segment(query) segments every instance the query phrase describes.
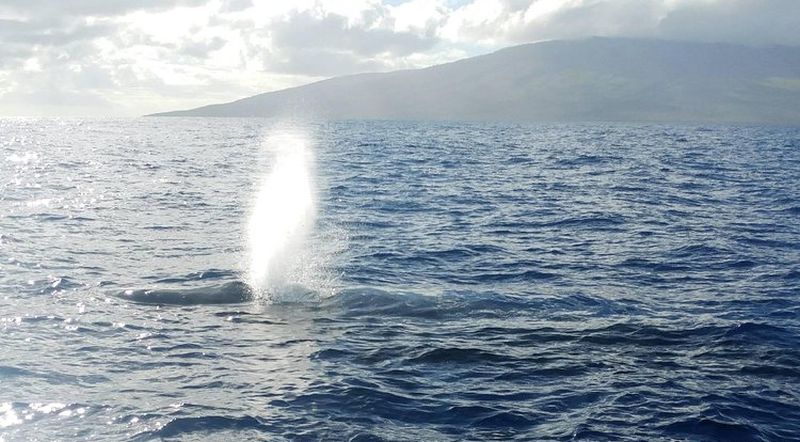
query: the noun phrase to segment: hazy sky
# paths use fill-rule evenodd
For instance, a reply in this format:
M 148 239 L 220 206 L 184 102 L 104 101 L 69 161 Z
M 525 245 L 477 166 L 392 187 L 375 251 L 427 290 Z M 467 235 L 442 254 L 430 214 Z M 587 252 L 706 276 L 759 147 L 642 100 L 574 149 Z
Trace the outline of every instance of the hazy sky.
M 237 0 L 0 0 L 0 115 L 93 115 L 128 116 L 226 101 L 343 74 L 421 67 L 488 52 L 503 46 L 550 39 L 601 35 L 762 44 L 800 45 L 800 0 L 319 0 L 278 1 Z

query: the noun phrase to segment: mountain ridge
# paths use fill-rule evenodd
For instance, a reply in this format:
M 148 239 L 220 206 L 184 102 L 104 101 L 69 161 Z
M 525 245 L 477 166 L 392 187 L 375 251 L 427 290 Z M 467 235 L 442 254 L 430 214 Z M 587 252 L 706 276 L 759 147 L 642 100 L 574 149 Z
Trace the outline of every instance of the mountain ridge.
M 558 40 L 507 47 L 491 53 L 424 68 L 377 73 L 365 73 L 331 78 L 304 85 L 247 97 L 227 103 L 214 104 L 186 110 L 158 113 L 150 116 L 295 117 L 330 119 L 459 120 L 474 121 L 559 121 L 702 122 L 800 124 L 800 48 L 784 46 L 755 47 L 723 43 L 696 43 L 659 40 L 598 37 L 584 40 Z

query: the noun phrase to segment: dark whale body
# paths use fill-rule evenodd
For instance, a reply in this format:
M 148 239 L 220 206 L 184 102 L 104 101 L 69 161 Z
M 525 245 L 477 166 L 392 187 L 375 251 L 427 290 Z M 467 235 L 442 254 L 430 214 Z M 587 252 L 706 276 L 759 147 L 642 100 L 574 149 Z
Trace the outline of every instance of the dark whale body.
M 181 289 L 145 289 L 127 290 L 117 295 L 119 298 L 142 304 L 175 305 L 233 304 L 248 302 L 254 297 L 252 291 L 246 283 L 239 281 L 232 281 L 225 283 L 211 286 Z

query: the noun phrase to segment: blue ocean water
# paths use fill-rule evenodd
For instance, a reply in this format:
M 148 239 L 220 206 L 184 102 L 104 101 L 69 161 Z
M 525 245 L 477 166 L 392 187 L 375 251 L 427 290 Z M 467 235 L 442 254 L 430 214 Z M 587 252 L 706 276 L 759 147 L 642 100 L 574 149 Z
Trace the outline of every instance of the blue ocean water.
M 313 149 L 317 219 L 304 247 L 322 263 L 311 269 L 325 278 L 297 277 L 315 296 L 254 298 L 245 282 L 249 245 L 245 231 L 255 193 L 274 160 L 263 152 L 264 139 L 287 125 L 267 120 L 149 118 L 126 120 L 2 119 L 0 132 L 0 441 L 57 440 L 401 440 L 800 440 L 800 128 L 594 124 L 522 125 L 389 122 L 297 123 Z

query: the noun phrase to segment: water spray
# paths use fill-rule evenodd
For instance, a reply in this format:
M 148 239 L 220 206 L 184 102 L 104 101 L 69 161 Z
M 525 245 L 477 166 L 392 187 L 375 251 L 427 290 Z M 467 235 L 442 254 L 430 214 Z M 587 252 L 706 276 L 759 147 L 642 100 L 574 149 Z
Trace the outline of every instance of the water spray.
M 303 135 L 295 133 L 284 132 L 271 135 L 263 146 L 273 158 L 272 168 L 261 183 L 252 209 L 247 230 L 247 241 L 249 253 L 248 283 L 257 295 L 273 298 L 287 287 L 299 284 L 298 275 L 304 272 L 307 242 L 315 221 L 316 207 L 312 175 L 313 160 L 310 144 Z

